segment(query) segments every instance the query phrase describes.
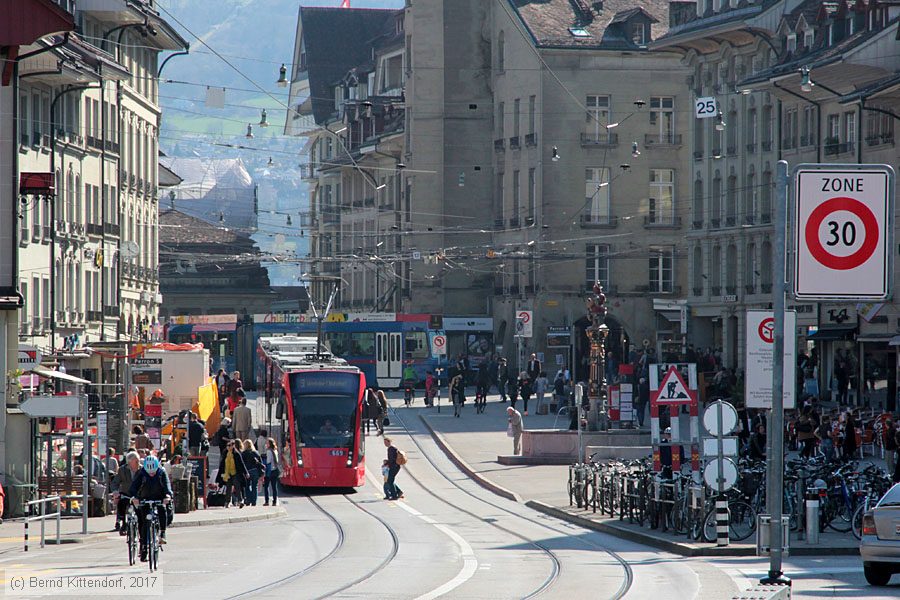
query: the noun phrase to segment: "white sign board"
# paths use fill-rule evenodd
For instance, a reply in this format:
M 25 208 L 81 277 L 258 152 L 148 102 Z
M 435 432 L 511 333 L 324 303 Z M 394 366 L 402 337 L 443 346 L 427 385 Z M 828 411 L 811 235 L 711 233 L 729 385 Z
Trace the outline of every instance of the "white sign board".
M 702 421 L 705 428 L 710 435 L 716 436 L 720 435 L 725 436 L 734 431 L 738 421 L 738 415 L 736 410 L 733 405 L 720 400 L 710 403 L 704 410 Z M 720 432 L 719 423 L 719 413 L 721 410 L 721 420 L 722 426 Z
M 107 411 L 99 411 L 96 416 L 97 418 L 98 455 L 102 457 L 106 455 L 107 451 L 108 425 L 108 415 Z
M 718 113 L 717 101 L 715 97 L 703 97 L 695 99 L 695 114 L 696 118 L 709 118 L 716 117 Z
M 39 365 L 42 360 L 42 353 L 36 346 L 28 345 L 18 345 L 18 351 L 17 368 L 24 371 L 28 371 Z
M 74 417 L 80 415 L 80 404 L 83 397 L 77 396 L 32 396 L 20 404 L 19 407 L 24 413 L 33 418 L 44 417 Z
M 704 467 L 703 474 L 703 478 L 706 484 L 712 489 L 721 492 L 727 491 L 737 482 L 738 476 L 738 472 L 737 467 L 731 459 L 726 458 L 712 460 Z
M 528 310 L 518 310 L 516 313 L 516 328 L 515 335 L 520 337 L 531 338 L 533 335 L 533 312 Z
M 438 355 L 447 355 L 447 340 L 446 336 L 441 334 L 437 334 L 432 337 L 432 354 L 437 356 Z
M 747 408 L 771 408 L 772 400 L 774 352 L 774 317 L 772 312 L 751 310 L 746 313 L 745 337 L 746 341 L 745 367 L 745 400 Z M 796 311 L 785 311 L 784 368 L 784 409 L 796 408 L 795 394 L 796 342 Z
M 723 456 L 738 456 L 739 450 L 738 437 L 724 437 L 722 440 Z M 702 448 L 704 457 L 715 458 L 718 454 L 718 438 L 704 438 L 702 441 Z
M 793 292 L 796 299 L 829 301 L 846 300 L 858 301 L 887 299 L 891 293 L 894 185 L 894 171 L 889 165 L 829 165 L 808 164 L 799 166 L 794 170 L 795 189 L 793 222 L 794 226 L 793 245 L 794 267 Z

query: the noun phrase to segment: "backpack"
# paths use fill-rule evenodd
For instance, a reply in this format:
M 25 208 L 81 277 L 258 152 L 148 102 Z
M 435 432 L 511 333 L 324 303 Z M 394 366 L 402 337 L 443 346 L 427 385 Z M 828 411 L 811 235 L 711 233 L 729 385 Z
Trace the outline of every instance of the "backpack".
M 402 450 L 398 449 L 397 451 L 396 464 L 401 466 L 407 464 L 407 457 L 406 453 Z

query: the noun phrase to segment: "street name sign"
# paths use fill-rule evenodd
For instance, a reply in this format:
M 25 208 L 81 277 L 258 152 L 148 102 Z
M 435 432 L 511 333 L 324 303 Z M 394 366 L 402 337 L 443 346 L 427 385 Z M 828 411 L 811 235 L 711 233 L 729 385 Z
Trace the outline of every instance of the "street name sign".
M 80 415 L 80 403 L 83 397 L 77 396 L 32 396 L 20 404 L 19 407 L 24 413 L 33 418 L 44 417 L 74 417 Z
M 894 171 L 889 165 L 850 165 L 802 164 L 794 170 L 793 254 L 794 258 L 793 294 L 796 299 L 830 301 L 866 301 L 887 299 L 891 295 L 894 188 Z
M 774 357 L 774 314 L 770 311 L 747 310 L 745 322 L 745 403 L 748 408 L 764 408 L 769 410 L 772 406 Z M 796 404 L 795 394 L 796 344 L 796 311 L 785 311 L 783 378 L 784 383 L 783 394 L 785 410 L 795 408 Z

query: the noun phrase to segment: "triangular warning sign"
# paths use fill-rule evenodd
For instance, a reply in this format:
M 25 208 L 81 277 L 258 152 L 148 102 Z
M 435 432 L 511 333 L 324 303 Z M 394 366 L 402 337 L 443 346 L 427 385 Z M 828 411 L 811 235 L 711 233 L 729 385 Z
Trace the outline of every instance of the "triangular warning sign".
M 655 402 L 660 403 L 690 403 L 694 398 L 694 392 L 690 391 L 685 381 L 675 366 L 671 366 L 660 382 L 658 390 L 656 390 L 656 397 Z

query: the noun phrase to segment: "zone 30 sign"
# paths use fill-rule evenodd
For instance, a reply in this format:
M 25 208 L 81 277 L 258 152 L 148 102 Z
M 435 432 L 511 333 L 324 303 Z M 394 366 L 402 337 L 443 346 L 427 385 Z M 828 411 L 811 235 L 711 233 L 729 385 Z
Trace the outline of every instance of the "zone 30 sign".
M 833 301 L 840 300 L 883 300 L 889 297 L 891 289 L 894 191 L 894 171 L 889 165 L 829 165 L 808 164 L 799 166 L 794 170 L 795 190 L 793 223 L 794 279 L 794 295 L 797 299 Z

